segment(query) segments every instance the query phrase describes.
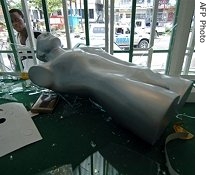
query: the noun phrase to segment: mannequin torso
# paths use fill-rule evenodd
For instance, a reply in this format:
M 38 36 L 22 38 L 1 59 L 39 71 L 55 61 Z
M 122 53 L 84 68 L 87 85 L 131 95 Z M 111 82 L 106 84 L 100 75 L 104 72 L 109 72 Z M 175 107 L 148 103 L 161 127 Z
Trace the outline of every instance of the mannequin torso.
M 113 117 L 116 121 L 133 132 L 140 137 L 152 144 L 158 139 L 177 109 L 186 99 L 182 97 L 188 96 L 192 83 L 188 81 L 179 78 L 169 77 L 152 72 L 150 69 L 144 68 L 134 64 L 121 61 L 114 57 L 102 51 L 95 50 L 90 48 L 82 49 L 65 50 L 61 48 L 61 44 L 60 40 L 49 33 L 39 35 L 37 42 L 37 57 L 42 61 L 48 62 L 41 65 L 31 67 L 29 71 L 29 76 L 32 82 L 38 85 L 52 90 L 56 92 L 71 93 L 78 95 L 85 95 L 91 97 L 104 107 Z

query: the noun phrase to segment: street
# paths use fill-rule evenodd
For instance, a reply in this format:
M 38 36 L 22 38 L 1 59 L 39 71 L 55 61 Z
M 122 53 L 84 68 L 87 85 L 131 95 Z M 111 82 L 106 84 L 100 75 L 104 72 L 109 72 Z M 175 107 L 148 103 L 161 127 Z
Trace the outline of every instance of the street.
M 168 53 L 154 53 L 153 52 L 151 69 L 154 70 L 162 71 L 165 69 Z M 154 40 L 154 46 L 151 48 L 154 50 L 166 50 L 169 48 L 170 36 L 171 35 L 160 35 L 159 37 Z M 145 51 L 138 51 L 134 51 L 134 55 L 137 52 L 140 54 L 137 56 L 133 56 L 132 62 L 139 65 L 144 66 L 148 65 L 147 64 L 147 59 L 148 57 Z M 2 53 L 0 59 L 1 57 L 1 62 L 5 65 L 4 67 L 1 63 L 1 67 L 5 68 L 5 71 L 12 71 L 11 68 L 10 62 L 8 58 L 6 53 Z M 70 33 L 71 42 L 71 46 L 72 48 L 79 43 L 81 43 L 85 44 L 86 41 L 76 37 L 74 33 Z M 99 47 L 101 47 L 105 45 L 105 40 L 90 40 L 90 46 Z M 129 61 L 129 53 L 114 53 L 114 56 L 120 59 L 125 61 Z M 62 42 L 63 48 L 67 48 L 67 44 L 65 32 L 60 34 L 58 34 L 58 36 Z M 7 46 L 6 42 L 3 41 L 6 39 L 1 37 L 1 45 L 0 50 L 5 50 Z M 120 48 L 119 47 L 115 45 L 115 50 L 120 50 Z

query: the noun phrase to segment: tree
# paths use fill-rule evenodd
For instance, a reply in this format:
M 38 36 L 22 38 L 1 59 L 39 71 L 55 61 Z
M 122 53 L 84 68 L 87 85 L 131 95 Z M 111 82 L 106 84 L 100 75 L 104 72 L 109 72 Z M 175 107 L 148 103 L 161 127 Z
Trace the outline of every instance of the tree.
M 7 1 L 7 5 L 9 9 L 15 8 L 22 9 L 21 2 L 16 2 L 12 0 L 7 0 L 6 3 Z
M 50 14 L 54 12 L 55 12 L 62 7 L 62 0 L 48 0 L 47 3 L 48 13 Z M 35 7 L 39 9 L 42 9 L 42 1 L 40 0 L 30 0 L 30 3 Z

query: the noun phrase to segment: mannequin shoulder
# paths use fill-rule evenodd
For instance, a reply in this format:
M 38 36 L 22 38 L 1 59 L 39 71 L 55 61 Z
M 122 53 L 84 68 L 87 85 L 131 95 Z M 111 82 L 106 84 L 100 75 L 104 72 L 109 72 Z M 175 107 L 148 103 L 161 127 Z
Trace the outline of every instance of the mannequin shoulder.
M 66 50 L 65 55 L 68 55 L 72 57 L 79 57 L 77 58 L 81 57 L 84 57 L 88 55 L 89 54 L 83 51 L 78 49 L 79 50 Z

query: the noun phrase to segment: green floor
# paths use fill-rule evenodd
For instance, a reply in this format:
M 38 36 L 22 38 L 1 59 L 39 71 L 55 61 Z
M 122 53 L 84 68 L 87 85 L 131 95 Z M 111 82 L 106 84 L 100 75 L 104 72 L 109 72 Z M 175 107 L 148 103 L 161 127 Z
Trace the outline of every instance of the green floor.
M 174 132 L 172 127 L 175 122 L 182 122 L 183 127 L 194 134 L 195 130 L 195 120 L 186 116 L 181 119 L 175 118 L 166 129 L 159 141 L 155 145 L 151 146 L 125 129 L 118 126 L 104 110 L 92 103 L 90 99 L 81 98 L 77 96 L 71 96 L 63 94 L 52 114 L 41 114 L 33 118 L 35 124 L 43 138 L 42 140 L 15 151 L 7 155 L 0 158 L 0 174 L 5 175 L 21 175 L 40 174 L 44 171 L 64 165 L 71 165 L 75 174 L 110 174 L 133 175 L 144 175 L 169 174 L 165 165 L 164 143 L 166 138 L 170 133 Z M 167 148 L 171 164 L 176 171 L 183 175 L 191 175 L 195 174 L 195 138 L 188 140 L 175 140 L 168 144 Z M 1 80 L 0 98 L 0 104 L 14 101 L 15 98 L 29 110 L 38 98 L 41 92 L 39 88 L 32 86 L 27 82 L 5 80 Z M 186 103 L 180 112 L 195 117 L 195 103 Z M 87 164 L 84 169 L 84 163 L 85 159 Z M 5 99 L 5 94 L 10 96 Z M 96 154 L 101 156 L 95 156 Z

